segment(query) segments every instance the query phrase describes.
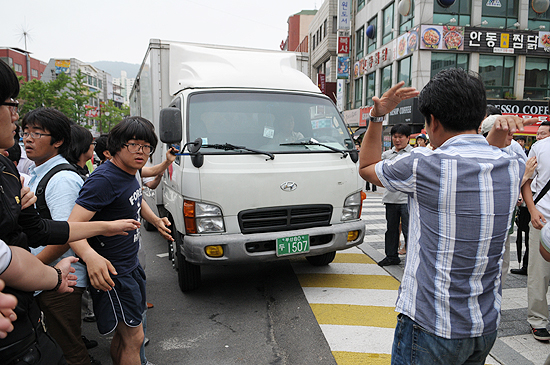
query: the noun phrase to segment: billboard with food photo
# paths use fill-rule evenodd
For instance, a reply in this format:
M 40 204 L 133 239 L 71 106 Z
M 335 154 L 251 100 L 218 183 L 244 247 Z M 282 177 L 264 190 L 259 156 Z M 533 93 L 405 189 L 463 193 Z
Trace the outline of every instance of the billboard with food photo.
M 420 33 L 420 49 L 429 50 L 451 50 L 455 51 L 464 49 L 464 28 L 456 26 L 422 25 Z
M 418 33 L 419 27 L 416 27 L 405 33 L 398 38 L 396 44 L 397 47 L 395 51 L 396 59 L 400 59 L 405 57 L 411 54 L 418 49 Z

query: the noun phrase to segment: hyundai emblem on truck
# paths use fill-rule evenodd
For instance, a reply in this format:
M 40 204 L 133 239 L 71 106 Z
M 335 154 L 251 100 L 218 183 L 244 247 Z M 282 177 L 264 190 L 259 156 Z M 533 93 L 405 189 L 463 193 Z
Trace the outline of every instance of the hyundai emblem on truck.
M 294 182 L 288 181 L 290 182 L 285 182 L 280 185 L 280 187 L 283 191 L 287 191 L 288 192 L 296 190 L 297 186 L 298 185 Z

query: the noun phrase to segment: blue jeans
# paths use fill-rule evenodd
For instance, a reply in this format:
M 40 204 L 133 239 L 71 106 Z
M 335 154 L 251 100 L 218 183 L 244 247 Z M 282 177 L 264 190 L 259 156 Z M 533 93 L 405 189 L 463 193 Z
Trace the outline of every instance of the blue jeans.
M 398 320 L 394 336 L 391 360 L 391 365 L 418 365 L 439 364 L 443 365 L 468 364 L 478 364 L 483 365 L 497 337 L 497 331 L 488 335 L 473 338 L 457 339 L 447 339 L 440 337 L 428 332 L 406 315 L 400 314 Z

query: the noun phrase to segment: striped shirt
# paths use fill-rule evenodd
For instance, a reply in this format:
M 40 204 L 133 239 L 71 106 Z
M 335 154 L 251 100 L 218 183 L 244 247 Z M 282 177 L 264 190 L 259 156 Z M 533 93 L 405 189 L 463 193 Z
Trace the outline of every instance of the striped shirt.
M 438 336 L 449 339 L 468 338 L 489 334 L 497 330 L 500 319 L 501 295 L 501 267 L 505 241 L 513 212 L 520 190 L 520 184 L 525 168 L 525 157 L 490 146 L 482 135 L 462 134 L 449 139 L 439 149 L 416 148 L 411 153 L 389 161 L 385 160 L 376 164 L 376 173 L 383 185 L 391 191 L 401 191 L 407 193 L 409 200 L 409 238 L 407 250 L 407 260 L 395 310 L 407 315 L 428 331 Z

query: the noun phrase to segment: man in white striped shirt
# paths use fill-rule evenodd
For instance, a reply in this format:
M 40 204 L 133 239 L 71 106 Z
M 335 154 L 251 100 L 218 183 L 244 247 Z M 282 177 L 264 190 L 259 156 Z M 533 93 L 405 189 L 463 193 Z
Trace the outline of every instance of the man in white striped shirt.
M 418 95 L 414 88 L 404 88 L 402 82 L 388 90 L 381 98 L 373 97 L 374 105 L 360 155 L 360 175 L 371 183 L 408 194 L 409 203 L 409 239 L 405 269 L 395 310 L 399 313 L 392 352 L 392 364 L 483 364 L 496 338 L 500 318 L 502 258 L 507 232 L 519 193 L 521 178 L 525 169 L 525 157 L 503 151 L 508 130 L 522 130 L 524 124 L 535 123 L 534 119 L 524 120 L 512 116 L 499 117 L 486 139 L 476 133 L 485 115 L 486 103 L 485 89 L 480 77 L 460 69 L 448 69 L 440 72 L 425 86 L 419 96 L 419 108 L 425 119 L 431 144 L 437 149 L 416 149 L 391 161 L 380 161 L 382 124 L 376 120 L 397 106 L 400 101 Z

